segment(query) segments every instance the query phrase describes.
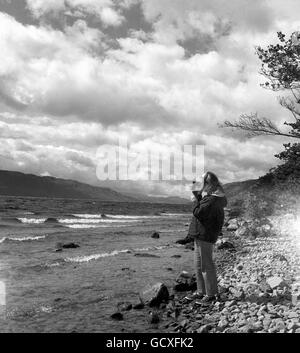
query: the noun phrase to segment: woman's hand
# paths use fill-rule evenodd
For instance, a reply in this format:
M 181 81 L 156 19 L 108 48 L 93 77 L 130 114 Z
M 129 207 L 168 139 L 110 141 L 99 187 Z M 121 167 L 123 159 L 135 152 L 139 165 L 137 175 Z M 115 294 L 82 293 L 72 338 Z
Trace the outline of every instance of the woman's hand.
M 198 182 L 193 182 L 192 186 L 191 187 L 191 191 L 195 191 L 202 192 L 203 186 Z

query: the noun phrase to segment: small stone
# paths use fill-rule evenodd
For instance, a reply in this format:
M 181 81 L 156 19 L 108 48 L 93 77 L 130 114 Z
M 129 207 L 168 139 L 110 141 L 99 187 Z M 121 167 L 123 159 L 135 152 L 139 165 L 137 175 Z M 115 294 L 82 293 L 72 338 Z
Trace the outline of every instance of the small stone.
M 227 230 L 230 231 L 235 231 L 237 230 L 239 226 L 238 227 L 238 223 L 237 219 L 232 219 L 229 221 L 229 225 L 227 226 Z
M 198 328 L 196 332 L 199 333 L 208 333 L 209 331 L 212 327 L 212 326 L 211 324 L 207 324 L 205 325 L 204 325 L 199 328 Z
M 279 331 L 286 328 L 284 322 L 283 321 L 279 321 L 277 322 L 276 323 L 276 329 Z
M 115 312 L 117 313 L 113 313 L 111 316 L 111 318 L 115 320 L 120 320 L 118 321 L 123 320 L 123 314 L 119 312 Z
M 176 281 L 178 282 L 182 279 L 187 279 L 192 278 L 192 274 L 188 273 L 190 272 L 185 271 L 181 271 L 179 275 L 177 276 Z
M 76 248 L 81 247 L 77 244 L 72 242 L 70 243 L 62 244 L 62 248 L 70 249 L 71 248 Z
M 138 310 L 143 309 L 145 305 L 143 303 L 139 303 L 135 305 L 134 304 L 133 309 Z
M 270 333 L 275 333 L 276 332 L 276 328 L 269 328 L 268 331 Z
M 292 330 L 297 328 L 294 322 L 289 322 L 287 325 L 287 329 L 290 330 Z
M 220 250 L 225 249 L 235 249 L 234 245 L 232 245 L 234 244 L 228 241 L 224 241 L 226 242 L 222 242 L 217 248 Z
M 180 326 L 184 328 L 188 323 L 189 321 L 185 319 L 186 320 L 182 320 L 179 324 Z
M 221 319 L 218 324 L 218 327 L 222 328 L 226 328 L 228 325 L 228 321 L 225 319 Z
M 192 250 L 193 252 L 194 248 L 194 243 L 189 243 L 185 245 L 185 249 Z
M 228 307 L 232 307 L 235 303 L 236 305 L 236 301 L 234 300 L 230 300 L 232 301 L 229 301 L 225 303 L 225 307 L 230 308 Z
M 240 309 L 239 308 L 236 308 L 230 312 L 234 314 L 239 314 L 240 313 Z
M 155 324 L 159 323 L 160 319 L 158 313 L 154 312 L 151 312 L 149 316 L 150 316 L 150 322 L 151 324 Z
M 292 294 L 292 304 L 295 305 L 299 304 L 300 302 L 300 294 L 297 293 L 295 294 L 296 293 Z
M 160 236 L 158 232 L 154 232 L 151 236 L 152 238 L 156 239 L 160 238 Z
M 235 235 L 238 237 L 247 237 L 251 236 L 251 229 L 246 225 L 244 225 L 242 226 L 235 231 Z
M 139 257 L 143 257 L 156 258 L 160 258 L 160 256 L 154 254 L 148 253 L 135 253 L 134 256 Z
M 224 308 L 221 312 L 221 314 L 226 316 L 227 315 L 229 314 L 229 310 L 226 308 Z
M 282 287 L 285 284 L 282 278 L 278 276 L 272 276 L 274 277 L 269 277 L 267 280 L 267 282 L 271 288 L 272 289 L 274 289 L 278 287 Z
M 239 328 L 240 332 L 245 333 L 250 333 L 255 332 L 255 330 L 251 325 L 247 324 Z
M 295 319 L 299 318 L 299 314 L 296 312 L 289 312 L 288 317 L 291 318 L 297 318 Z
M 269 326 L 271 322 L 271 320 L 270 319 L 266 319 L 266 317 L 263 321 L 263 326 L 265 327 L 269 327 Z
M 128 302 L 121 302 L 117 304 L 119 311 L 127 311 L 131 310 L 133 306 L 132 303 Z

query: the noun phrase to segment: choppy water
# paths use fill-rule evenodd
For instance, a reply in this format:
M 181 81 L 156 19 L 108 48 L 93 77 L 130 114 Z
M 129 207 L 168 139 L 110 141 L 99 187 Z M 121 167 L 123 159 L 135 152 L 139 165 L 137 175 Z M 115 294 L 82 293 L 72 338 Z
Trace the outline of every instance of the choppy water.
M 127 313 L 134 316 L 131 323 L 115 323 L 109 317 L 119 301 L 135 299 L 143 286 L 156 280 L 172 281 L 173 277 L 170 273 L 170 267 L 184 265 L 184 261 L 192 261 L 189 257 L 174 260 L 171 256 L 180 250 L 175 244 L 176 239 L 186 236 L 186 226 L 190 218 L 190 205 L 170 205 L 142 203 L 103 203 L 95 201 L 34 198 L 0 197 L 0 281 L 5 293 L 5 305 L 0 306 L 0 332 L 64 332 L 75 331 L 104 332 L 125 330 L 140 331 L 145 319 L 142 313 Z M 76 242 L 80 247 L 57 252 L 57 243 Z M 159 258 L 145 258 L 134 255 L 141 252 L 156 254 Z M 152 239 L 151 234 L 157 230 L 161 235 L 159 239 Z

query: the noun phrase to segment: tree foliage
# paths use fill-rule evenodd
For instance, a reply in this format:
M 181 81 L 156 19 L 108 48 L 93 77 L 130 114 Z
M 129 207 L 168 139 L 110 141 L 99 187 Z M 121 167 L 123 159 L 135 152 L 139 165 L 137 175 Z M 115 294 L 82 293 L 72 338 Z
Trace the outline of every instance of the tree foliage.
M 292 35 L 288 40 L 282 32 L 277 32 L 279 43 L 270 45 L 265 49 L 259 46 L 256 49 L 256 54 L 262 62 L 260 72 L 267 80 L 260 86 L 275 91 L 280 91 L 289 92 L 290 96 L 283 96 L 279 98 L 279 103 L 291 113 L 294 120 L 283 123 L 291 129 L 287 132 L 281 130 L 271 119 L 264 117 L 259 117 L 257 113 L 243 114 L 237 122 L 225 121 L 222 127 L 229 127 L 247 131 L 249 135 L 273 135 L 297 138 L 300 139 L 300 41 L 295 40 L 295 35 Z
M 291 115 L 292 120 L 283 122 L 289 127 L 289 131 L 282 131 L 271 119 L 263 117 L 259 117 L 257 113 L 248 115 L 243 113 L 238 121 L 233 122 L 225 121 L 223 127 L 230 127 L 246 131 L 251 135 L 272 135 L 300 139 L 300 33 L 296 32 L 288 38 L 281 32 L 277 32 L 279 43 L 268 45 L 265 49 L 259 46 L 256 49 L 256 53 L 261 62 L 261 67 L 260 72 L 267 80 L 260 86 L 273 91 L 282 91 L 286 95 L 279 97 L 279 102 L 282 107 L 286 108 Z M 282 182 L 288 182 L 291 194 L 300 192 L 300 143 L 285 143 L 283 151 L 275 156 L 282 162 L 259 180 L 262 182 L 274 182 L 278 185 Z

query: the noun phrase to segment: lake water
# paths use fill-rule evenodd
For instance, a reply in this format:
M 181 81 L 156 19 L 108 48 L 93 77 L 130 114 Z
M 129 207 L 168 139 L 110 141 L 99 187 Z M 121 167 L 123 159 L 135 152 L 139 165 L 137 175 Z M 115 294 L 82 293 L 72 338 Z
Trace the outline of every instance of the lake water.
M 192 267 L 192 252 L 174 243 L 177 239 L 185 237 L 191 214 L 190 205 L 173 205 L 142 203 L 117 203 L 82 200 L 11 197 L 0 197 L 0 206 L 0 332 L 143 332 L 147 326 L 146 312 L 133 310 L 127 313 L 124 321 L 117 322 L 109 318 L 120 301 L 130 301 L 134 304 L 138 302 L 138 293 L 147 284 L 162 281 L 171 286 L 178 271 Z M 80 247 L 56 252 L 58 243 L 74 242 Z M 158 257 L 139 257 L 135 253 L 147 253 Z M 159 232 L 161 238 L 155 239 L 150 237 L 154 231 Z M 182 254 L 180 258 L 171 256 Z

